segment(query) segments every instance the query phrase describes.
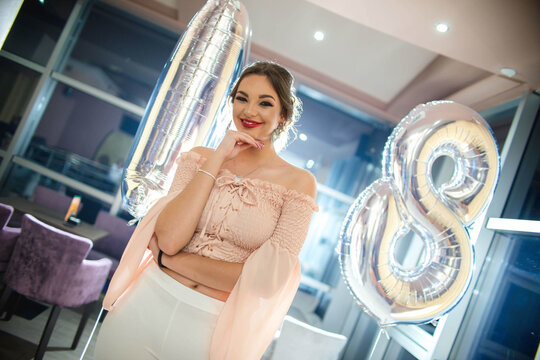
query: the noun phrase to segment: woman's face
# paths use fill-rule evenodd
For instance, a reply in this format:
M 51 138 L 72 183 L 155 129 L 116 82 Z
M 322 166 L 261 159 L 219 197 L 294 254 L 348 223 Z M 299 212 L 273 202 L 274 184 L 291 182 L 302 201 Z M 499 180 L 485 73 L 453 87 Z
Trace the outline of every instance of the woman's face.
M 244 132 L 259 140 L 265 141 L 270 139 L 273 132 L 277 127 L 280 122 L 284 120 L 281 116 L 281 104 L 277 94 L 268 78 L 264 75 L 251 74 L 243 78 L 233 99 L 233 117 L 234 123 L 238 131 Z

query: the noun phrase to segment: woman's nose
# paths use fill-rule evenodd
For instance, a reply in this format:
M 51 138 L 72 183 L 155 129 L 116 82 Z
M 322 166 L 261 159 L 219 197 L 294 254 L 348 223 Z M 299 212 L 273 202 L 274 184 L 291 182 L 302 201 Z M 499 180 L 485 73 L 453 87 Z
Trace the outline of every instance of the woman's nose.
M 254 116 L 257 114 L 256 109 L 256 104 L 250 102 L 248 103 L 247 103 L 244 109 L 244 112 L 246 116 Z

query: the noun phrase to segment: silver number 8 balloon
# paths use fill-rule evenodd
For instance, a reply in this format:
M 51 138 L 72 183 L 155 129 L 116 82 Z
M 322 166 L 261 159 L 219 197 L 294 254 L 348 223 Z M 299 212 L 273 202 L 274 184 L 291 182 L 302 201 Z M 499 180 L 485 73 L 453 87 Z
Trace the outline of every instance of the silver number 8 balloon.
M 396 126 L 386 143 L 383 158 L 383 175 L 363 192 L 351 207 L 344 222 L 339 247 L 342 275 L 353 296 L 366 312 L 376 319 L 380 326 L 425 323 L 441 316 L 453 308 L 463 296 L 471 279 L 474 263 L 474 250 L 467 229 L 489 204 L 498 179 L 499 169 L 499 158 L 496 144 L 489 127 L 483 118 L 468 107 L 450 101 L 439 101 L 417 106 Z M 411 231 L 423 242 L 423 252 L 414 266 L 405 268 L 396 257 L 396 243 L 405 240 Z M 450 157 L 454 163 L 454 171 L 451 180 L 439 186 L 435 185 L 432 172 L 434 162 L 441 156 Z

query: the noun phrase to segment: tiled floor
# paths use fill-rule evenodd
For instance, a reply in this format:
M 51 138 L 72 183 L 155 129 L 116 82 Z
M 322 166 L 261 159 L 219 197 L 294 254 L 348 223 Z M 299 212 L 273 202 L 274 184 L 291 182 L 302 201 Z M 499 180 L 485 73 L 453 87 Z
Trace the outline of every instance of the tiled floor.
M 0 321 L 0 331 L 14 335 L 37 345 L 49 315 L 50 308 L 33 319 L 27 320 L 18 316 L 14 316 L 8 321 Z M 78 326 L 81 315 L 80 312 L 70 309 L 62 309 L 58 319 L 50 341 L 48 346 L 68 347 L 70 346 Z M 96 304 L 96 309 L 90 317 L 81 338 L 77 348 L 75 350 L 55 351 L 46 351 L 44 358 L 46 360 L 71 360 L 80 359 L 82 353 L 96 320 L 99 311 Z M 92 360 L 96 336 L 94 336 L 91 341 L 87 350 L 84 360 Z M 99 330 L 100 323 L 98 325 L 95 335 Z M 24 352 L 23 348 L 20 352 Z

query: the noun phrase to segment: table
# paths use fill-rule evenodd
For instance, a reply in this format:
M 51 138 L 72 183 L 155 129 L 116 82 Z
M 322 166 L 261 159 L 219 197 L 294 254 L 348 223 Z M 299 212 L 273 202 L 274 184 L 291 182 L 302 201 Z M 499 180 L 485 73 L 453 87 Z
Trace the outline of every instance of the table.
M 46 223 L 57 228 L 70 233 L 87 238 L 93 241 L 98 240 L 108 235 L 108 232 L 83 221 L 79 224 L 75 225 L 65 224 L 64 219 L 65 214 L 59 212 L 21 197 L 0 197 L 0 202 L 13 207 L 16 213 L 13 220 L 17 221 L 17 218 L 21 218 L 23 213 L 29 214 Z M 10 226 L 15 225 L 10 220 Z

